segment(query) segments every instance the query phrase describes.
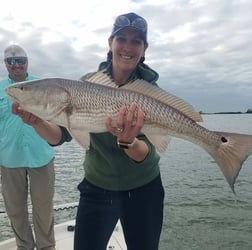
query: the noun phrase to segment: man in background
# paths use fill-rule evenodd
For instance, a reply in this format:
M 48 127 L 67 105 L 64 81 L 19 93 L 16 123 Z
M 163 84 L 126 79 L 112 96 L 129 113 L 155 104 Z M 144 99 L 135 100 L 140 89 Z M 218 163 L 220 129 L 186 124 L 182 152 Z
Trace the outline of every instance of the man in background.
M 36 131 L 35 127 L 30 126 L 28 120 L 34 118 L 25 113 L 23 117 L 14 114 L 19 105 L 12 104 L 5 94 L 5 88 L 13 83 L 35 79 L 35 77 L 28 74 L 28 58 L 25 50 L 21 47 L 17 45 L 11 45 L 4 50 L 4 62 L 9 75 L 6 78 L 0 81 L 0 163 L 2 190 L 5 206 L 16 240 L 17 250 L 31 250 L 35 248 L 38 250 L 55 250 L 54 226 L 53 207 L 54 185 L 55 178 L 54 167 L 54 149 L 43 139 L 39 135 Z M 31 225 L 29 221 L 28 206 L 28 194 L 30 194 L 32 209 L 32 218 L 35 238 L 34 238 Z

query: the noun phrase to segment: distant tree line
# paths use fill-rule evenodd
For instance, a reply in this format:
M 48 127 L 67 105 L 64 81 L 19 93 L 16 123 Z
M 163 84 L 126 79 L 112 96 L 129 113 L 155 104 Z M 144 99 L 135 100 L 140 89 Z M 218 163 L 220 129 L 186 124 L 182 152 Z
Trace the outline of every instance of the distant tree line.
M 243 112 L 239 111 L 235 112 L 216 112 L 210 113 L 201 111 L 198 113 L 203 114 L 244 114 L 244 113 L 247 114 L 245 113 L 250 114 L 252 113 L 252 109 L 248 109 L 247 111 L 243 113 Z

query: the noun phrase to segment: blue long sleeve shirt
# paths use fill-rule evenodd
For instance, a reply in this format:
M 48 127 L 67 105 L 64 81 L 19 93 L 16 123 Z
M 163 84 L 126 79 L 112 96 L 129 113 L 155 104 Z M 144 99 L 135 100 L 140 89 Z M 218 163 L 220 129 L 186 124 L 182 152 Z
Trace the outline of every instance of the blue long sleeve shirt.
M 40 137 L 32 127 L 24 123 L 20 117 L 12 113 L 11 109 L 12 103 L 7 97 L 5 92 L 5 88 L 9 85 L 15 83 L 9 77 L 0 81 L 0 165 L 7 168 L 12 168 L 25 167 L 34 168 L 43 166 L 49 163 L 53 159 L 55 152 L 53 147 L 48 144 L 45 140 Z M 37 78 L 28 74 L 25 80 L 30 80 Z

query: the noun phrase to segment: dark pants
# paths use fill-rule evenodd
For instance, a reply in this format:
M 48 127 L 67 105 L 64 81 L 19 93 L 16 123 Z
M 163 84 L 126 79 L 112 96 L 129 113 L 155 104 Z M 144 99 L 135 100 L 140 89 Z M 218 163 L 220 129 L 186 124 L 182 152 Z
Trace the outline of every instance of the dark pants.
M 163 210 L 164 190 L 162 185 L 160 176 L 148 184 L 136 189 L 128 191 L 108 191 L 97 187 L 91 184 L 85 179 L 79 184 L 78 188 L 81 194 L 78 208 L 74 241 L 74 250 L 105 250 L 116 223 L 120 219 L 123 229 L 128 250 L 158 250 L 159 241 L 162 227 L 163 217 Z

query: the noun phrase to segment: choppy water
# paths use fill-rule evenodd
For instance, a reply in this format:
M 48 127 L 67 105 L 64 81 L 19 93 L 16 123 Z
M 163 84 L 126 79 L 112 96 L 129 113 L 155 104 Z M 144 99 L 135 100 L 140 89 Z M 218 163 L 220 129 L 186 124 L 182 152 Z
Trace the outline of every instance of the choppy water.
M 162 156 L 160 164 L 163 183 L 166 192 L 165 201 L 165 210 L 163 230 L 161 238 L 160 250 L 252 250 L 252 154 L 245 162 L 236 182 L 236 196 L 234 196 L 218 167 L 207 153 L 197 146 L 188 142 L 174 138 L 171 143 L 168 151 Z M 76 143 L 72 142 L 57 148 L 56 163 L 56 184 L 55 205 L 59 204 L 78 201 L 79 194 L 76 187 L 83 177 L 83 171 L 82 162 L 84 158 L 83 150 Z M 204 121 L 202 125 L 212 130 L 226 131 L 252 134 L 252 115 L 241 114 L 243 115 L 203 115 Z M 0 213 L 0 240 L 13 236 L 5 213 Z M 66 219 L 73 219 L 77 210 L 56 212 L 56 223 L 62 222 Z M 4 208 L 1 195 L 0 198 L 0 211 L 3 212 Z

